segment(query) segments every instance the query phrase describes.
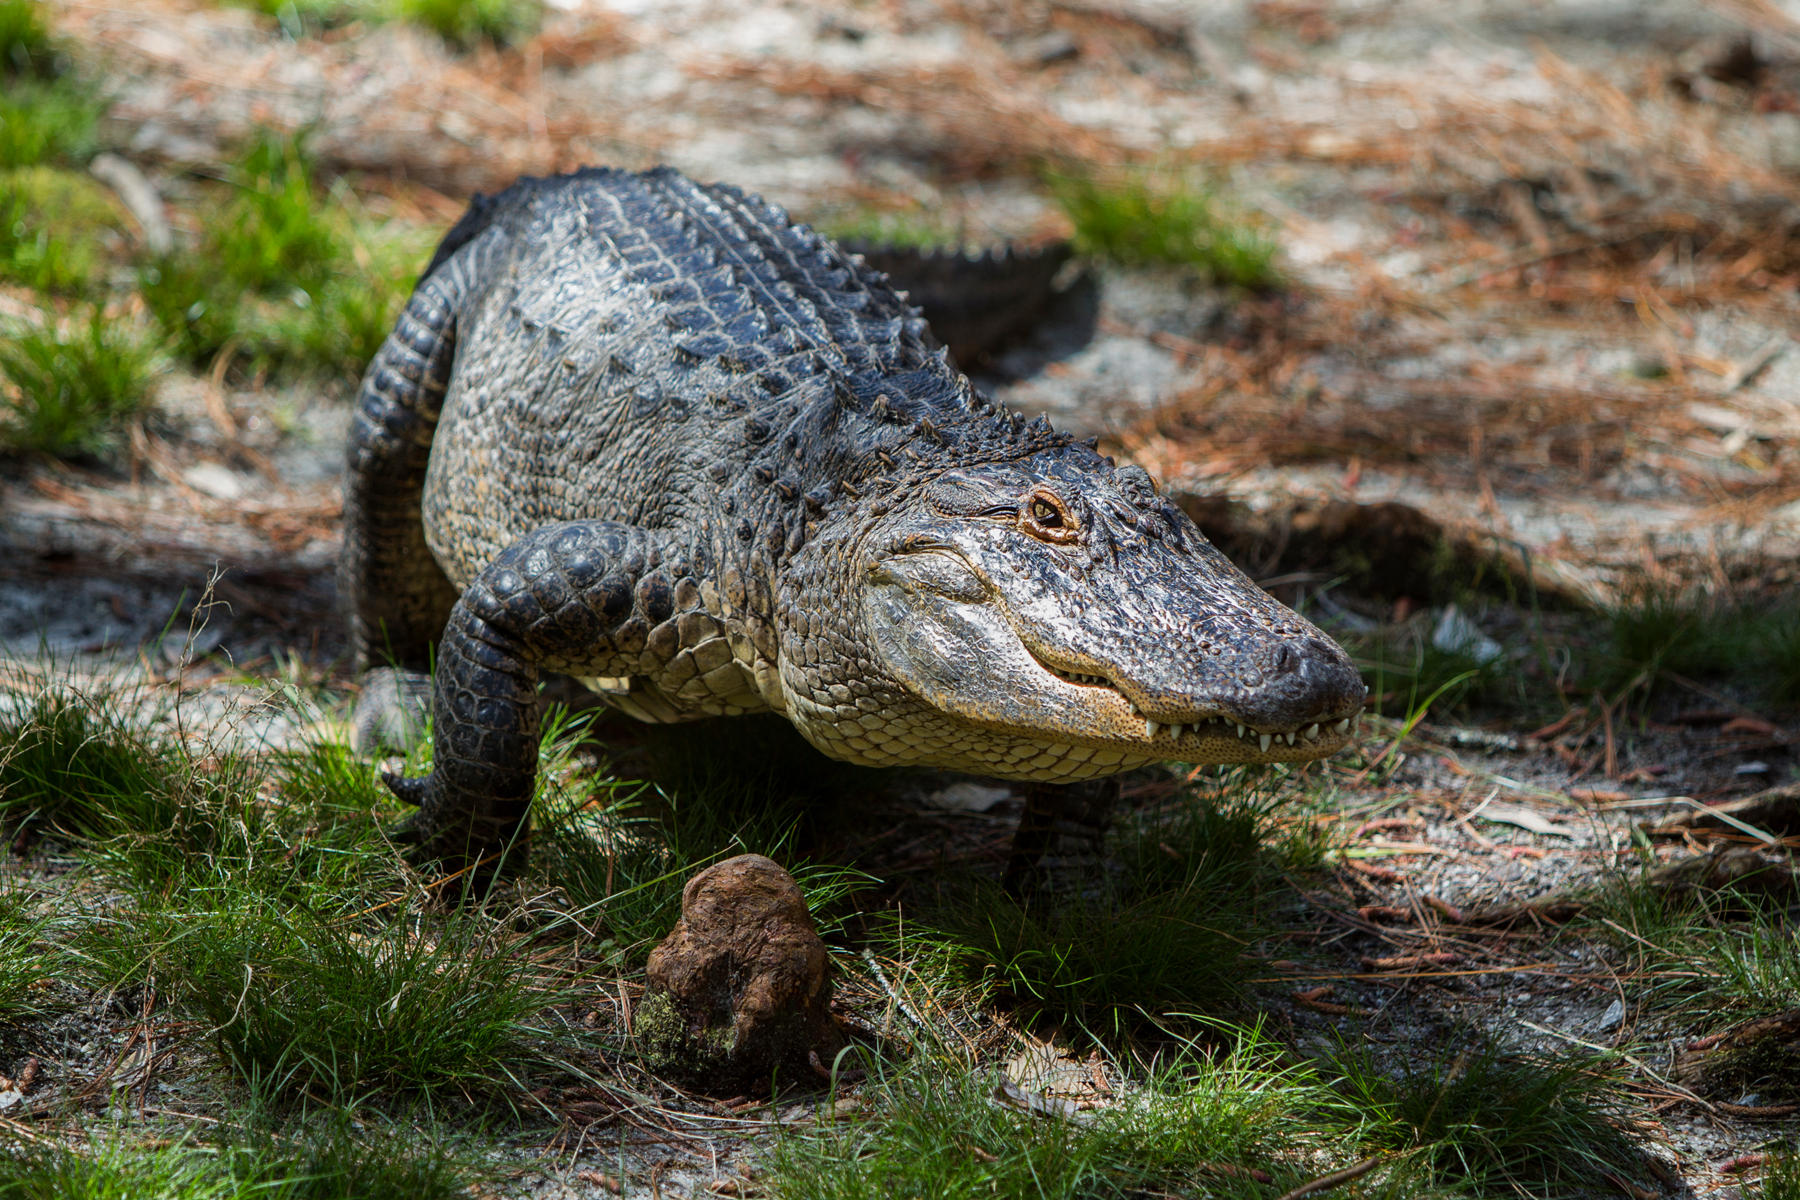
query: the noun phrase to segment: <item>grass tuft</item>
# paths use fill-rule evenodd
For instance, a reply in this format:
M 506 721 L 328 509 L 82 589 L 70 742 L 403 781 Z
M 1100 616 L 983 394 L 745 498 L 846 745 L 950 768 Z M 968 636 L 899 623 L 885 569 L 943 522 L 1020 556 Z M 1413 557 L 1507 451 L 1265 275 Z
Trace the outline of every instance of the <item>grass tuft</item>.
M 604 951 L 616 962 L 639 962 L 676 923 L 686 880 L 706 865 L 737 854 L 760 853 L 781 862 L 794 876 L 824 934 L 829 937 L 838 903 L 864 878 L 854 871 L 807 863 L 799 851 L 800 826 L 806 810 L 805 772 L 786 761 L 793 754 L 817 757 L 810 747 L 793 748 L 763 736 L 775 727 L 753 720 L 748 731 L 728 726 L 702 735 L 666 730 L 667 743 L 655 757 L 659 784 L 617 777 L 605 764 L 577 762 L 590 720 L 556 709 L 545 725 L 533 835 L 533 875 L 561 891 L 576 914 L 593 914 L 603 931 Z M 703 736 L 713 752 L 698 757 L 684 752 Z
M 1346 1050 L 1337 1060 L 1340 1092 L 1367 1121 L 1363 1137 L 1371 1147 L 1414 1154 L 1443 1183 L 1538 1197 L 1569 1195 L 1606 1182 L 1608 1174 L 1633 1175 L 1640 1156 L 1621 1123 L 1622 1097 L 1612 1071 L 1604 1061 L 1588 1056 L 1510 1055 L 1485 1040 L 1459 1049 L 1451 1047 L 1398 1075 L 1384 1070 L 1367 1050 Z
M 156 355 L 152 347 L 129 326 L 108 317 L 98 305 L 88 308 L 85 319 L 70 317 L 71 330 L 49 322 L 29 326 L 0 344 L 0 451 L 39 451 L 60 456 L 89 455 L 107 451 L 117 439 L 120 427 L 147 406 Z
M 532 1047 L 542 1037 L 526 1020 L 559 998 L 542 990 L 516 937 L 486 913 L 458 913 L 430 921 L 394 911 L 371 921 L 329 917 L 248 897 L 236 910 L 194 915 L 183 922 L 179 972 L 186 1001 L 214 1027 L 213 1038 L 240 1076 L 259 1090 L 279 1094 L 314 1093 L 346 1102 L 374 1092 L 471 1094 L 517 1081 L 517 1071 L 542 1057 Z
M 484 41 L 505 46 L 533 33 L 542 19 L 542 6 L 534 0 L 388 0 L 391 16 L 433 31 L 455 47 L 469 50 Z
M 1268 290 L 1280 285 L 1275 242 L 1241 214 L 1233 213 L 1215 186 L 1191 172 L 1139 170 L 1109 176 L 1052 174 L 1047 178 L 1052 193 L 1074 227 L 1074 242 L 1080 251 L 1128 266 L 1175 266 L 1188 268 L 1215 282 L 1255 290 Z
M 40 292 L 90 293 L 103 281 L 103 271 L 112 252 L 123 244 L 123 226 L 119 210 L 106 189 L 84 174 L 40 165 L 0 171 L 0 278 Z
M 1758 1191 L 1746 1194 L 1757 1200 L 1800 1200 L 1800 1148 L 1790 1143 L 1786 1148 L 1770 1155 L 1764 1166 Z
M 260 1136 L 214 1145 L 187 1142 L 141 1146 L 112 1141 L 83 1151 L 43 1141 L 19 1142 L 0 1153 L 0 1200 L 220 1200 L 450 1200 L 468 1195 L 469 1175 L 442 1147 L 422 1142 L 407 1129 L 382 1129 L 378 1138 L 367 1138 L 371 1130 L 354 1131 L 346 1120 L 321 1123 L 288 1137 Z
M 542 0 L 229 0 L 236 5 L 256 10 L 279 21 L 284 31 L 293 37 L 313 35 L 356 21 L 402 21 L 434 32 L 455 48 L 468 51 L 485 42 L 505 47 L 531 35 L 542 22 Z
M 171 795 L 179 789 L 180 763 L 171 750 L 126 720 L 120 700 L 106 691 L 81 693 L 61 686 L 34 687 L 20 678 L 0 682 L 0 820 L 10 832 L 27 829 L 76 838 L 105 836 L 116 831 L 119 812 L 145 803 L 144 798 Z
M 938 214 L 924 209 L 898 211 L 866 209 L 827 217 L 817 222 L 819 232 L 836 242 L 881 247 L 903 247 L 924 250 L 959 246 L 965 241 L 957 230 L 941 220 Z
M 56 52 L 41 0 L 0 0 L 0 77 L 48 77 L 56 72 Z
M 266 132 L 254 140 L 232 170 L 233 198 L 208 222 L 202 243 L 145 266 L 138 282 L 148 307 L 188 362 L 205 367 L 227 348 L 244 355 L 253 366 L 353 373 L 363 367 L 385 337 L 413 281 L 417 249 L 408 238 L 376 237 L 352 216 L 347 191 L 320 198 L 304 137 L 288 138 Z
M 0 92 L 0 169 L 59 163 L 83 164 L 98 150 L 98 123 L 107 106 L 106 100 L 80 81 L 65 76 L 47 80 L 12 80 Z
M 1703 593 L 1647 590 L 1628 599 L 1608 614 L 1609 634 L 1607 649 L 1595 666 L 1596 682 L 1610 692 L 1638 685 L 1650 689 L 1673 677 L 1726 681 L 1782 705 L 1800 702 L 1800 594 L 1786 589 L 1770 597 L 1721 597 Z
M 23 897 L 11 892 L 0 892 L 0 1027 L 10 1026 L 22 1019 L 36 1014 L 41 1009 L 33 995 L 39 985 L 56 974 L 42 944 L 50 919 Z
M 231 226 L 230 235 L 216 238 L 211 244 L 217 255 L 211 265 L 231 282 L 249 291 L 268 291 L 282 286 L 316 284 L 326 277 L 341 255 L 341 234 L 324 219 L 314 194 L 313 165 L 304 148 L 305 136 L 285 137 L 265 131 L 253 140 L 236 165 L 231 178 L 237 193 L 222 215 Z
M 235 6 L 250 9 L 276 19 L 289 37 L 313 36 L 356 20 L 377 17 L 376 5 L 367 0 L 226 0 Z
M 1116 1035 L 1175 1011 L 1212 1011 L 1238 1000 L 1254 967 L 1253 946 L 1271 930 L 1272 910 L 1285 894 L 1277 851 L 1268 848 L 1268 808 L 1253 797 L 1216 804 L 1189 798 L 1170 811 L 1135 816 L 1112 837 L 1098 877 L 1022 900 L 984 882 L 950 895 L 926 918 L 945 953 L 979 983 L 1007 994 L 1039 1020 L 1076 1022 L 1098 1035 Z
M 1229 1052 L 1208 1055 L 1189 1048 L 1154 1066 L 1114 1104 L 1069 1118 L 1030 1114 L 996 1100 L 997 1078 L 952 1053 L 922 1053 L 898 1069 L 871 1063 L 872 1078 L 863 1093 L 867 1114 L 845 1118 L 825 1109 L 815 1129 L 781 1136 L 767 1162 L 773 1193 L 796 1200 L 874 1200 L 881 1197 L 978 1197 L 1103 1198 L 1182 1194 L 1224 1194 L 1275 1195 L 1286 1188 L 1250 1185 L 1246 1176 L 1261 1169 L 1279 1181 L 1304 1178 L 1296 1151 L 1313 1149 L 1282 1133 L 1314 1122 L 1319 1106 L 1335 1104 L 1306 1068 L 1283 1064 L 1278 1050 L 1254 1031 L 1241 1031 Z

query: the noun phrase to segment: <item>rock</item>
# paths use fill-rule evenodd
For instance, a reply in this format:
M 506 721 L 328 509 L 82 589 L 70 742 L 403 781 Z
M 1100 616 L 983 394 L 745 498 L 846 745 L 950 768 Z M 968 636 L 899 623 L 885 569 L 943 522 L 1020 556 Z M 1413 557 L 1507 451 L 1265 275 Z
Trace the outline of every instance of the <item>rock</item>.
M 703 1089 L 733 1091 L 778 1079 L 814 1078 L 811 1057 L 828 1064 L 842 1044 L 842 1034 L 829 1012 L 828 957 L 793 878 L 775 862 L 760 855 L 740 855 L 696 874 L 684 888 L 681 920 L 649 956 L 647 992 L 634 1013 L 633 1029 L 646 1065 Z

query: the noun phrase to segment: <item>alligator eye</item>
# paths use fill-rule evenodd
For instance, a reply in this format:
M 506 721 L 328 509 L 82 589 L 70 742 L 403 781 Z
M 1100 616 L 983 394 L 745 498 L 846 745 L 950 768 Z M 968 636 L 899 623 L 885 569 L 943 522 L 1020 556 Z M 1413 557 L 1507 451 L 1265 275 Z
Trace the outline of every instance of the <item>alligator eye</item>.
M 1076 521 L 1063 502 L 1056 494 L 1046 489 L 1040 489 L 1033 492 L 1026 502 L 1023 526 L 1026 532 L 1039 539 L 1055 543 L 1066 543 L 1074 540 L 1078 533 Z

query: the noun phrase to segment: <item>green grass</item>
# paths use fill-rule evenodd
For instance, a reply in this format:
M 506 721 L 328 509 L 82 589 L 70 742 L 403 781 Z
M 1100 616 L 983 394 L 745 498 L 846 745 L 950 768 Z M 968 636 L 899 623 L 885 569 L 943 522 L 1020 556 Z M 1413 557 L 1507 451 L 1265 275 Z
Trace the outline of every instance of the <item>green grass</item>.
M 1173 1011 L 1216 1011 L 1242 1000 L 1247 978 L 1263 970 L 1255 945 L 1274 929 L 1273 915 L 1292 895 L 1283 884 L 1282 846 L 1270 844 L 1269 806 L 1252 791 L 1226 802 L 1188 798 L 1167 810 L 1130 817 L 1109 840 L 1106 858 L 1089 877 L 1020 900 L 983 881 L 950 889 L 921 918 L 944 954 L 978 984 L 1010 997 L 1031 1020 L 1078 1024 L 1098 1036 L 1111 1037 L 1154 1023 Z
M 1725 683 L 1763 701 L 1784 705 L 1800 704 L 1800 597 L 1790 587 L 1766 596 L 1721 597 L 1705 593 L 1646 590 L 1631 596 L 1607 614 L 1608 628 L 1605 649 L 1592 665 L 1593 682 L 1609 693 L 1640 686 L 1647 693 L 1677 677 Z
M 1800 945 L 1791 922 L 1785 924 L 1774 914 L 1765 912 L 1720 936 L 1716 932 L 1701 943 L 1701 953 L 1716 996 L 1733 1001 L 1738 1009 L 1759 1016 L 1800 1007 Z
M 50 922 L 41 908 L 15 892 L 0 892 L 0 1028 L 14 1028 L 21 1020 L 37 1014 L 43 1008 L 36 995 L 40 985 L 57 975 L 52 953 L 44 946 Z
M 259 1091 L 286 1094 L 307 1092 L 347 1103 L 375 1093 L 471 1095 L 515 1087 L 527 1069 L 546 1060 L 541 1044 L 550 1036 L 531 1020 L 563 996 L 538 978 L 521 938 L 491 914 L 473 910 L 428 919 L 402 908 L 364 920 L 327 916 L 243 896 L 241 905 L 227 911 L 183 913 L 178 945 L 180 995 L 214 1030 L 213 1039 L 242 1078 Z
M 0 0 L 0 77 L 48 77 L 57 71 L 57 52 L 46 18 L 44 6 L 37 0 Z
M 1755 1018 L 1769 1017 L 1800 1008 L 1800 950 L 1786 892 L 1771 895 L 1746 885 L 1719 891 L 1677 890 L 1657 881 L 1646 871 L 1615 880 L 1597 891 L 1577 927 L 1582 934 L 1611 943 L 1629 975 L 1642 980 L 1640 996 L 1651 1004 L 1685 1015 L 1702 1032 L 1721 1032 Z M 1800 1098 L 1800 1056 L 1783 1038 L 1772 1036 L 1754 1040 L 1735 1041 L 1711 1054 L 1690 1084 L 1728 1101 L 1753 1090 L 1764 1097 L 1763 1103 L 1788 1103 Z
M 785 740 L 792 728 L 758 721 L 710 724 L 702 734 L 672 729 L 651 736 L 659 744 L 648 763 L 657 782 L 618 778 L 606 764 L 580 761 L 580 747 L 590 722 L 557 709 L 546 723 L 534 820 L 532 877 L 560 890 L 577 916 L 597 923 L 607 955 L 618 963 L 640 964 L 652 946 L 670 931 L 679 915 L 682 889 L 696 871 L 734 854 L 759 853 L 781 862 L 794 876 L 827 937 L 841 902 L 863 879 L 854 871 L 806 862 L 800 832 L 811 792 L 821 779 L 839 779 L 848 769 L 822 761 L 810 747 Z M 702 739 L 710 750 L 702 755 L 690 752 Z
M 534 945 L 504 910 L 439 904 L 435 893 L 420 888 L 381 830 L 398 810 L 373 779 L 374 766 L 327 744 L 254 762 L 223 748 L 186 749 L 148 724 L 172 712 L 131 709 L 129 698 L 13 679 L 0 689 L 0 805 L 8 826 L 54 831 L 110 889 L 71 942 L 70 956 L 89 985 L 109 992 L 150 987 L 202 1022 L 223 1058 L 249 1087 L 266 1094 L 308 1094 L 346 1101 L 372 1094 L 460 1096 L 516 1090 L 518 1072 L 545 1061 L 552 1039 L 533 1019 L 566 997 L 567 958 L 536 966 Z M 0 971 L 0 1001 L 9 985 Z
M 53 834 L 63 839 L 102 837 L 115 830 L 120 811 L 145 805 L 173 808 L 164 798 L 179 792 L 183 767 L 173 750 L 126 717 L 126 699 L 103 687 L 81 691 L 55 680 L 43 681 L 14 676 L 0 680 L 0 822 L 9 838 L 17 838 L 21 830 Z
M 0 171 L 0 281 L 11 281 L 39 292 L 92 293 L 104 282 L 104 271 L 115 249 L 123 245 L 124 222 L 110 192 L 85 174 L 41 165 Z
M 284 1136 L 252 1135 L 214 1145 L 190 1143 L 136 1145 L 117 1140 L 79 1148 L 19 1140 L 0 1152 L 0 1200 L 305 1200 L 448 1200 L 467 1196 L 472 1174 L 439 1145 L 424 1142 L 405 1128 L 355 1129 L 346 1121 L 320 1122 Z
M 1082 174 L 1050 174 L 1047 179 L 1051 192 L 1074 227 L 1074 242 L 1079 251 L 1129 266 L 1174 266 L 1187 268 L 1214 282 L 1256 290 L 1267 290 L 1281 285 L 1275 262 L 1277 244 L 1248 217 L 1232 209 L 1215 186 L 1194 172 L 1133 170 L 1110 175 Z
M 533 0 L 387 0 L 393 17 L 433 31 L 454 46 L 466 49 L 485 41 L 505 45 L 522 39 L 536 30 L 542 15 L 541 5 Z
M 98 149 L 97 124 L 108 103 L 93 85 L 72 73 L 47 20 L 47 6 L 34 0 L 0 0 L 0 169 L 50 164 L 83 165 Z
M 378 5 L 367 0 L 223 0 L 236 7 L 247 8 L 276 19 L 290 37 L 315 35 L 359 19 L 373 19 L 379 15 Z
M 230 173 L 232 198 L 206 219 L 203 240 L 144 267 L 138 284 L 148 307 L 187 362 L 204 368 L 229 347 L 253 368 L 350 375 L 360 371 L 385 337 L 426 255 L 423 240 L 415 231 L 391 232 L 361 218 L 346 188 L 321 195 L 303 141 L 265 133 L 253 141 Z
M 343 253 L 342 232 L 327 220 L 315 194 L 313 165 L 304 148 L 304 137 L 289 138 L 265 133 L 254 139 L 237 163 L 230 179 L 236 193 L 221 215 L 231 230 L 211 240 L 211 268 L 244 290 L 267 292 L 281 287 L 317 285 L 327 278 Z
M 97 124 L 108 104 L 105 99 L 79 80 L 64 76 L 46 80 L 10 80 L 0 91 L 0 169 L 49 164 L 84 164 L 99 148 Z
M 298 757 L 274 807 L 263 802 L 272 781 L 247 772 L 216 781 L 210 795 L 185 794 L 178 812 L 163 827 L 122 832 L 89 845 L 84 860 L 127 890 L 128 902 L 95 920 L 76 946 L 92 985 L 111 990 L 151 986 L 203 1021 L 224 1061 L 257 1093 L 281 1096 L 304 1094 L 346 1104 L 370 1096 L 467 1097 L 513 1091 L 522 1071 L 544 1064 L 552 1038 L 534 1023 L 537 1015 L 564 999 L 562 966 L 534 967 L 530 942 L 504 910 L 439 903 L 435 892 L 418 889 L 381 831 L 394 814 L 366 778 L 351 778 L 337 752 L 322 748 Z
M 542 21 L 542 4 L 536 0 L 230 0 L 237 5 L 259 11 L 279 20 L 290 36 L 317 33 L 355 20 L 404 22 L 435 32 L 454 48 L 468 50 L 484 42 L 505 46 L 530 36 Z
M 819 232 L 837 242 L 879 246 L 930 249 L 959 246 L 964 240 L 958 231 L 944 223 L 936 213 L 923 209 L 901 211 L 869 210 L 827 216 L 815 223 Z
M 871 1062 L 872 1079 L 863 1089 L 864 1112 L 842 1117 L 825 1108 L 815 1129 L 784 1134 L 766 1161 L 766 1183 L 774 1195 L 792 1200 L 876 1200 L 888 1197 L 946 1198 L 1008 1196 L 1096 1200 L 1154 1195 L 1274 1196 L 1313 1173 L 1301 1155 L 1324 1148 L 1328 1134 L 1302 1132 L 1339 1126 L 1347 1116 L 1307 1067 L 1285 1063 L 1279 1050 L 1254 1031 L 1241 1031 L 1230 1050 L 1211 1054 L 1185 1049 L 1148 1067 L 1117 1102 L 1074 1118 L 1029 1114 L 995 1101 L 996 1076 L 952 1052 L 921 1053 L 899 1068 Z M 1254 1185 L 1244 1173 L 1265 1170 L 1275 1183 Z
M 1441 717 L 1481 705 L 1507 704 L 1515 710 L 1549 702 L 1550 696 L 1534 693 L 1526 684 L 1527 672 L 1505 655 L 1485 661 L 1471 653 L 1456 649 L 1443 649 L 1433 643 L 1430 628 L 1418 621 L 1385 627 L 1372 636 L 1349 639 L 1370 690 L 1369 709 L 1378 714 L 1412 715 L 1424 705 Z
M 1773 1153 L 1764 1166 L 1759 1185 L 1755 1191 L 1745 1193 L 1756 1200 L 1800 1200 L 1800 1149 L 1791 1143 L 1784 1149 Z
M 91 306 L 80 316 L 28 326 L 0 342 L 0 451 L 39 451 L 59 456 L 94 455 L 111 448 L 118 439 L 121 427 L 148 404 L 156 357 L 152 346 L 126 322 L 109 317 L 99 306 Z
M 1481 1194 L 1551 1197 L 1586 1194 L 1585 1189 L 1607 1183 L 1608 1172 L 1627 1179 L 1640 1175 L 1640 1155 L 1623 1125 L 1623 1095 L 1612 1063 L 1589 1056 L 1512 1055 L 1479 1038 L 1459 1048 L 1452 1045 L 1398 1071 L 1385 1070 L 1368 1050 L 1347 1049 L 1336 1059 L 1340 1095 L 1367 1120 L 1362 1138 L 1369 1147 L 1414 1157 L 1440 1185 L 1473 1187 Z

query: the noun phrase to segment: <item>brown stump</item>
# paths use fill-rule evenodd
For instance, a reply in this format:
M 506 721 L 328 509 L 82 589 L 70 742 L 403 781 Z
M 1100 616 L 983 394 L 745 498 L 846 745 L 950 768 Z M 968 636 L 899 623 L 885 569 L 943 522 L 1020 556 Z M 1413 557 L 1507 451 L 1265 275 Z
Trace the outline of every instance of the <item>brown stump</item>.
M 769 1081 L 772 1075 L 784 1080 L 813 1078 L 812 1059 L 828 1064 L 842 1044 L 842 1035 L 829 1011 L 828 958 L 800 892 L 790 875 L 770 858 L 746 854 L 721 862 L 695 875 L 684 888 L 681 921 L 649 955 L 647 992 L 633 1015 L 633 1028 L 646 1065 L 706 1090 L 734 1091 Z

